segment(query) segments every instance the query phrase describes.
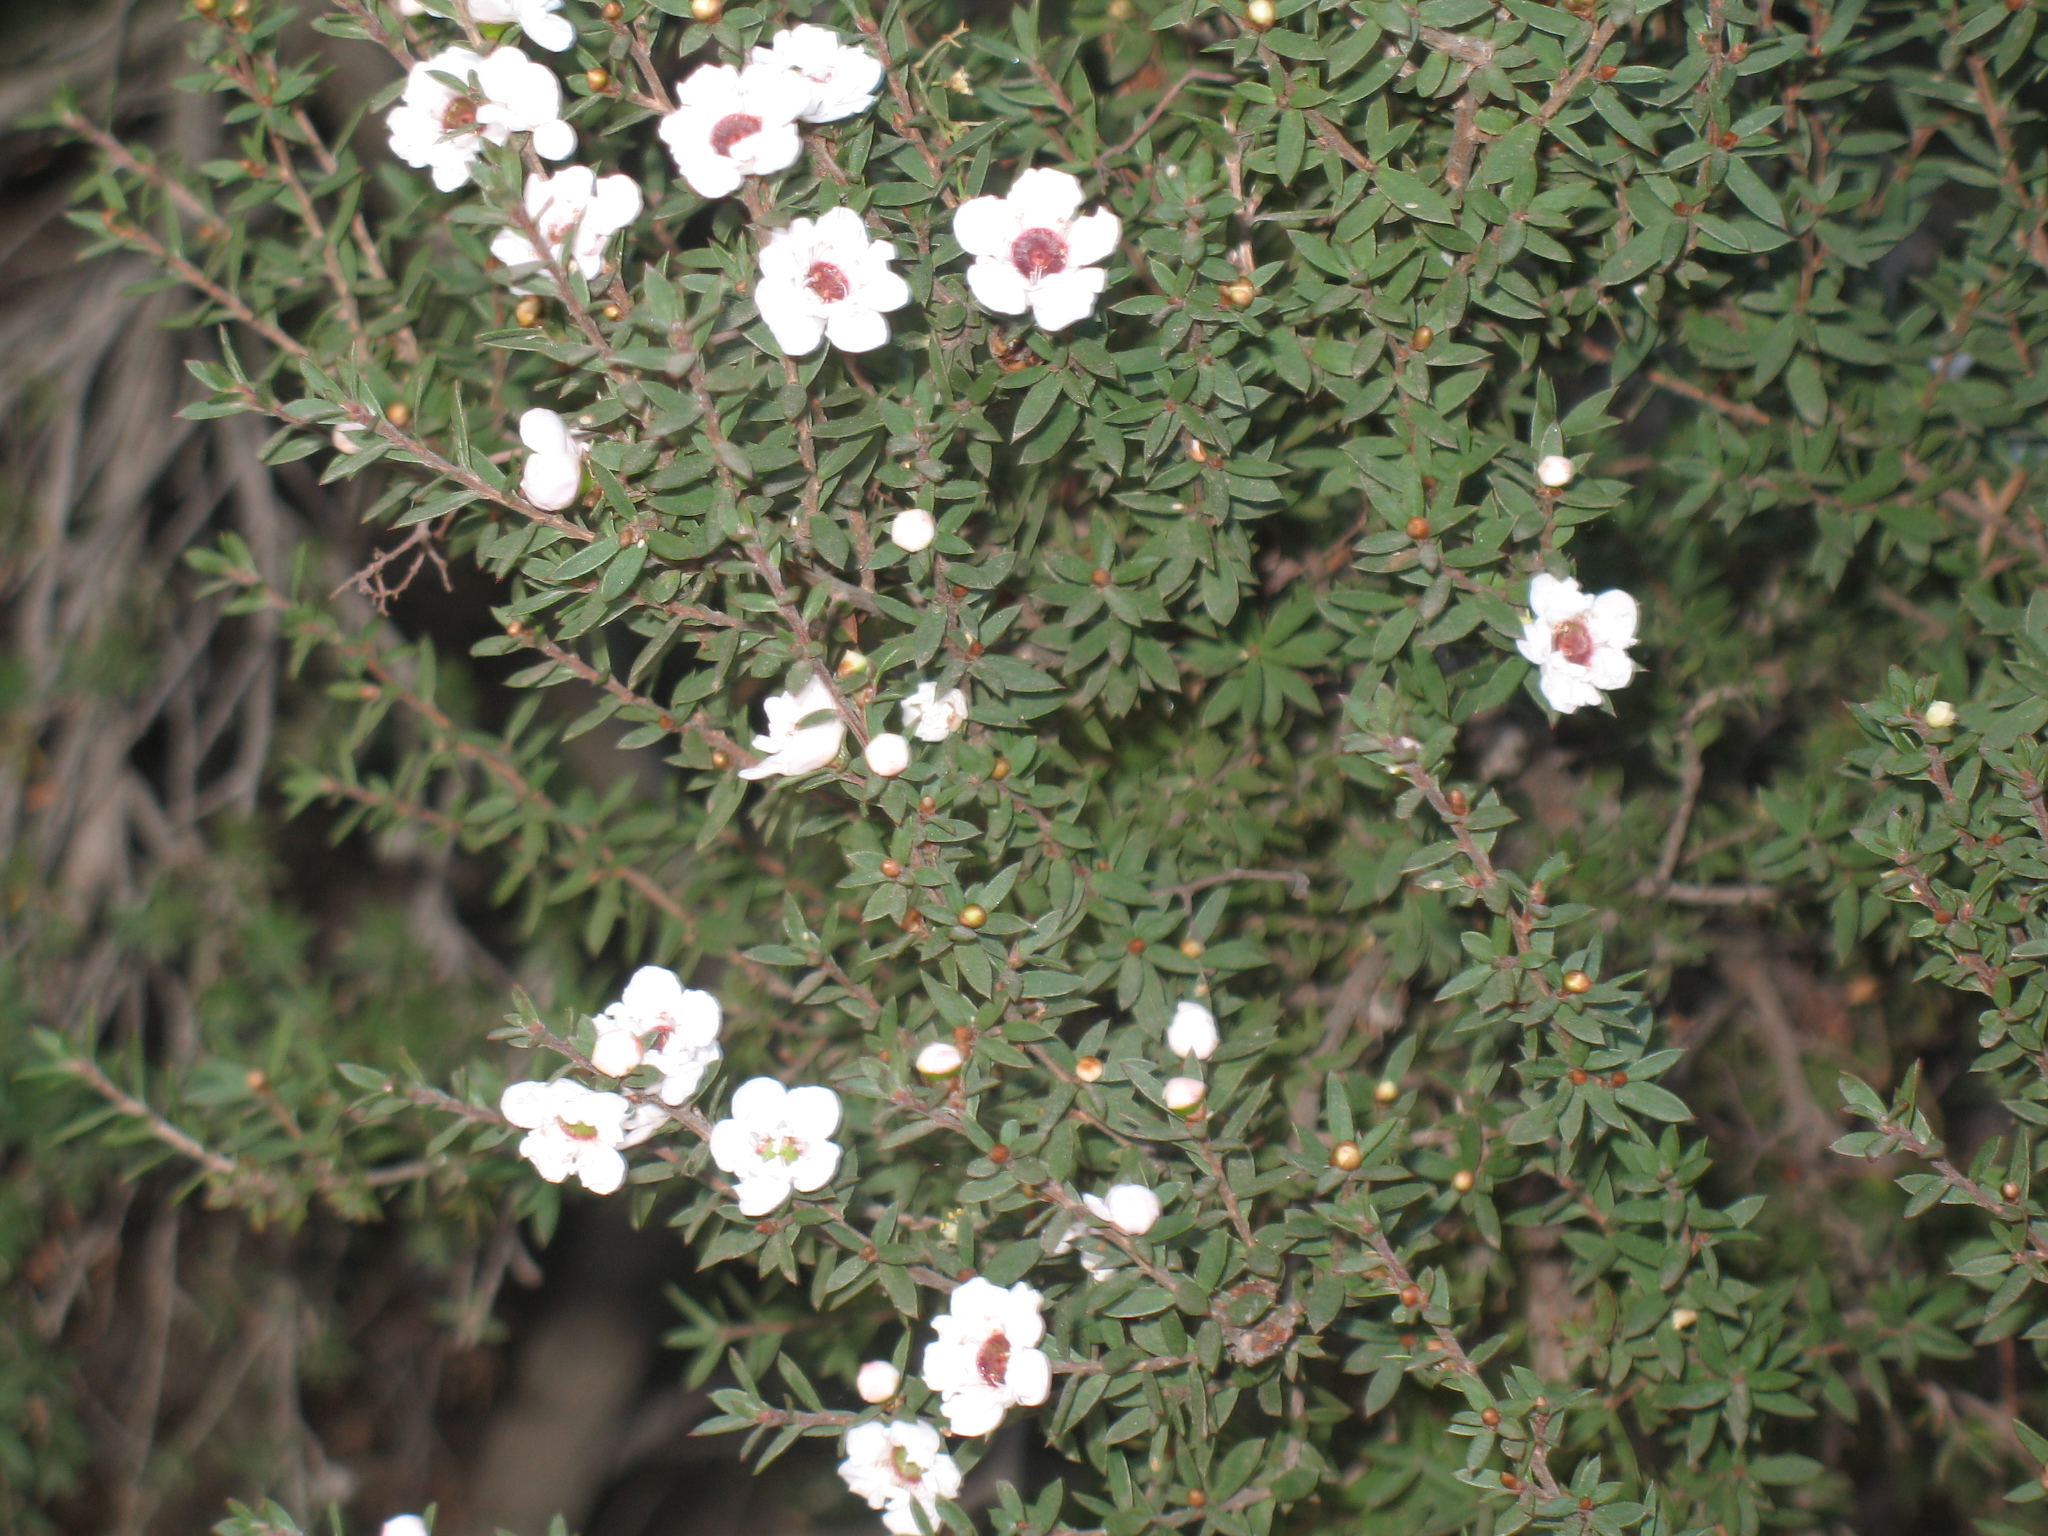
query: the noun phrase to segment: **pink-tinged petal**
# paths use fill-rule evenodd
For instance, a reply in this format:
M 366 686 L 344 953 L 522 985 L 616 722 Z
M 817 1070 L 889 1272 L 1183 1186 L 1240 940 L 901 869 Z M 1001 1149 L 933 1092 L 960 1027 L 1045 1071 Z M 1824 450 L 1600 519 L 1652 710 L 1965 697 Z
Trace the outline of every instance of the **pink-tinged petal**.
M 751 1130 L 767 1132 L 780 1126 L 788 1093 L 783 1084 L 771 1077 L 759 1076 L 739 1085 L 733 1093 L 729 1112 L 732 1119 Z
M 826 324 L 826 334 L 835 348 L 848 353 L 870 352 L 886 344 L 890 335 L 888 323 L 876 310 L 857 305 L 837 305 Z
M 1636 671 L 1635 664 L 1626 652 L 1614 647 L 1600 646 L 1594 652 L 1588 667 L 1592 684 L 1602 690 L 1614 690 L 1627 686 Z
M 789 1178 L 793 1187 L 800 1192 L 809 1193 L 825 1187 L 831 1182 L 836 1173 L 842 1150 L 835 1142 L 821 1141 L 812 1144 L 789 1168 Z
M 1023 277 L 1007 259 L 982 257 L 970 264 L 966 275 L 970 291 L 983 308 L 995 313 L 1013 315 L 1025 313 L 1031 306 L 1031 292 Z
M 822 1140 L 832 1135 L 838 1128 L 841 1118 L 841 1105 L 837 1094 L 829 1088 L 818 1086 L 801 1086 L 788 1091 L 782 1105 L 782 1121 L 794 1135 L 807 1139 Z
M 1022 228 L 1060 227 L 1073 218 L 1080 206 L 1083 194 L 1079 181 L 1070 174 L 1049 168 L 1032 168 L 1021 173 L 1012 184 L 1007 199 Z
M 1011 248 L 1024 227 L 1003 197 L 983 196 L 970 199 L 959 206 L 953 217 L 953 234 L 964 251 L 973 256 L 1007 259 Z M 1018 310 L 1002 311 L 1008 313 L 1021 312 L 1021 305 Z
M 765 1216 L 780 1206 L 789 1197 L 790 1185 L 784 1178 L 761 1174 L 742 1178 L 734 1188 L 741 1214 L 751 1217 Z
M 1034 1348 L 1014 1349 L 1008 1364 L 1007 1384 L 1019 1404 L 1030 1406 L 1042 1405 L 1049 1395 L 1051 1379 L 1048 1356 Z
M 1074 221 L 1067 232 L 1069 267 L 1102 262 L 1116 251 L 1121 236 L 1121 226 L 1118 217 L 1108 210 L 1100 209 Z
M 1101 267 L 1083 267 L 1070 269 L 1041 279 L 1031 292 L 1031 307 L 1035 320 L 1046 331 L 1056 331 L 1078 323 L 1092 314 L 1096 299 L 1105 287 L 1106 275 Z
M 1638 629 L 1639 612 L 1636 600 L 1625 591 L 1612 590 L 1599 594 L 1592 603 L 1589 628 L 1597 645 L 1625 648 L 1634 644 Z
M 627 1172 L 627 1162 L 619 1152 L 607 1147 L 585 1147 L 577 1160 L 576 1172 L 585 1188 L 594 1194 L 605 1195 L 615 1192 L 624 1183 Z
M 735 1120 L 723 1120 L 714 1125 L 708 1143 L 714 1163 L 726 1173 L 737 1173 L 755 1166 L 757 1160 L 753 1136 Z

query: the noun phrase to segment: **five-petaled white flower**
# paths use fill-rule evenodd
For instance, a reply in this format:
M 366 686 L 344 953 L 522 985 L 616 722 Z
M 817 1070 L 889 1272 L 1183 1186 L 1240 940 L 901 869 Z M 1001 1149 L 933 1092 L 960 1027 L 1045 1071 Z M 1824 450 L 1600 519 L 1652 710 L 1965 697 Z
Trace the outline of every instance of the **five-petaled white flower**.
M 518 1150 L 548 1182 L 559 1183 L 573 1173 L 592 1193 L 609 1194 L 621 1187 L 628 1167 L 619 1149 L 631 1143 L 635 1127 L 628 1124 L 631 1104 L 620 1094 L 592 1090 L 568 1079 L 551 1082 L 526 1081 L 510 1085 L 501 1097 L 500 1110 L 512 1125 L 528 1130 Z
M 521 476 L 521 494 L 536 507 L 554 512 L 573 504 L 580 490 L 586 446 L 557 412 L 543 408 L 533 408 L 523 413 L 520 422 L 520 437 L 530 453 Z
M 795 162 L 801 147 L 796 121 L 810 102 L 811 84 L 786 69 L 755 66 L 742 71 L 727 65 L 706 65 L 698 68 L 677 87 L 678 109 L 662 118 L 658 129 L 681 175 L 700 196 L 714 198 L 733 194 L 747 175 L 762 176 L 782 171 Z
M 900 705 L 905 725 L 921 740 L 928 742 L 943 741 L 966 722 L 969 705 L 966 695 L 957 687 L 940 696 L 935 682 L 922 682 Z
M 823 124 L 852 116 L 873 106 L 883 70 L 878 59 L 858 47 L 843 45 L 833 30 L 807 23 L 776 33 L 768 47 L 755 46 L 751 53 L 754 66 L 784 69 L 802 78 L 810 91 L 808 103 L 799 115 L 804 122 Z
M 587 281 L 595 281 L 604 270 L 604 248 L 612 234 L 631 225 L 644 207 L 640 186 L 626 175 L 597 176 L 590 168 L 576 164 L 549 176 L 530 173 L 525 184 L 524 207 L 546 246 L 540 250 L 519 227 L 504 228 L 492 239 L 491 254 L 507 266 L 515 267 L 548 259 L 575 264 Z
M 1083 193 L 1072 174 L 1036 167 L 1020 173 L 1006 197 L 982 196 L 961 204 L 954 216 L 954 234 L 964 251 L 976 258 L 967 271 L 968 286 L 984 308 L 1011 316 L 1030 311 L 1044 330 L 1058 330 L 1088 317 L 1107 279 L 1100 263 L 1115 251 L 1121 231 L 1117 216 L 1105 209 L 1077 217 Z
M 1142 1235 L 1150 1230 L 1161 1214 L 1161 1203 L 1156 1193 L 1145 1185 L 1125 1183 L 1112 1186 L 1103 1197 L 1083 1193 L 1082 1203 L 1095 1218 L 1129 1235 Z
M 1554 578 L 1546 573 L 1533 577 L 1528 597 L 1532 615 L 1517 646 L 1522 655 L 1540 668 L 1539 683 L 1546 700 L 1562 714 L 1603 703 L 1605 690 L 1619 689 L 1630 682 L 1636 666 L 1627 653 L 1636 640 L 1638 609 L 1632 595 L 1616 589 L 1595 596 L 1585 593 L 1575 580 Z
M 483 57 L 464 47 L 452 47 L 413 65 L 401 101 L 387 116 L 392 153 L 411 166 L 430 169 L 437 189 L 452 192 L 470 178 L 470 164 L 488 144 L 505 144 L 514 132 L 531 132 L 533 150 L 545 159 L 562 160 L 575 151 L 575 130 L 560 117 L 560 84 L 553 72 L 506 45 Z M 463 82 L 457 89 L 439 75 Z
M 1208 1060 L 1221 1042 L 1213 1013 L 1202 1004 L 1186 999 L 1178 1003 L 1167 1033 L 1167 1043 L 1170 1051 L 1178 1058 L 1192 1056 L 1201 1060 Z
M 902 307 L 911 299 L 907 283 L 888 266 L 895 253 L 890 242 L 870 240 L 859 213 L 842 205 L 815 219 L 797 218 L 785 229 L 772 232 L 759 257 L 761 276 L 755 295 L 757 309 L 783 351 L 792 356 L 808 355 L 826 340 L 843 352 L 871 352 L 889 341 L 890 329 L 884 314 Z
M 734 1090 L 729 1117 L 714 1125 L 709 1144 L 714 1163 L 736 1178 L 735 1193 L 743 1216 L 766 1216 L 796 1192 L 810 1193 L 828 1185 L 837 1169 L 842 1149 L 829 1138 L 840 1124 L 839 1098 L 829 1087 L 807 1086 L 788 1089 L 774 1078 L 756 1077 Z
M 674 972 L 658 966 L 639 967 L 620 997 L 596 1020 L 598 1032 L 592 1055 L 593 1064 L 606 1075 L 621 1078 L 644 1063 L 663 1075 L 657 1096 L 668 1105 L 680 1105 L 696 1093 L 708 1068 L 722 1057 L 718 1041 L 722 1017 L 720 1003 L 710 992 L 684 988 Z
M 921 1506 L 930 1529 L 938 1530 L 937 1499 L 957 1496 L 962 1478 L 955 1461 L 944 1450 L 938 1429 L 924 1423 L 867 1421 L 848 1429 L 845 1440 L 846 1456 L 837 1469 L 851 1491 L 883 1514 L 884 1529 L 898 1536 L 919 1536 L 920 1528 L 912 1505 Z
M 772 695 L 763 702 L 768 724 L 765 732 L 753 737 L 753 750 L 767 754 L 761 761 L 740 771 L 740 777 L 751 781 L 773 776 L 798 776 L 826 766 L 840 751 L 846 727 L 834 704 L 832 692 L 823 679 L 814 674 L 798 692 Z M 817 717 L 811 724 L 803 723 L 812 717 Z
M 1042 1405 L 1050 1391 L 1050 1361 L 1038 1346 L 1044 1335 L 1040 1293 L 1020 1281 L 1006 1291 L 982 1277 L 966 1280 L 951 1293 L 948 1313 L 934 1319 L 935 1340 L 925 1348 L 922 1376 L 928 1388 L 939 1394 L 952 1433 L 963 1436 L 987 1435 L 999 1427 L 1009 1407 Z

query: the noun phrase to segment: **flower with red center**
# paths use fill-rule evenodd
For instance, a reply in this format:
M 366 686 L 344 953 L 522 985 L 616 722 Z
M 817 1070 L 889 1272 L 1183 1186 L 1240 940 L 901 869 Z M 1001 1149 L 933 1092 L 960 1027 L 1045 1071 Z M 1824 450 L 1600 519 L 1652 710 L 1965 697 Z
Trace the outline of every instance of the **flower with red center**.
M 575 130 L 560 117 L 560 84 L 554 74 L 513 47 L 499 47 L 486 57 L 463 47 L 452 47 L 412 66 L 401 101 L 387 116 L 392 153 L 409 165 L 430 169 L 437 189 L 451 192 L 470 178 L 470 166 L 488 144 L 505 144 L 515 132 L 531 133 L 533 150 L 545 159 L 565 159 L 575 150 Z
M 573 263 L 587 281 L 595 282 L 604 269 L 604 249 L 612 234 L 631 225 L 643 209 L 640 185 L 624 174 L 599 177 L 588 167 L 574 164 L 552 175 L 529 174 L 524 190 L 524 209 L 547 248 L 545 257 L 523 230 L 512 226 L 502 230 L 492 239 L 491 254 L 510 268 L 551 258 L 567 265 Z M 520 285 L 514 291 L 530 291 Z
M 975 258 L 967 273 L 969 287 L 982 307 L 1007 316 L 1030 312 L 1042 328 L 1051 332 L 1077 323 L 1089 315 L 1107 280 L 1101 265 L 1116 249 L 1121 230 L 1119 219 L 1106 209 L 1079 215 L 1082 194 L 1079 182 L 1068 173 L 1037 167 L 1020 174 L 1006 197 L 985 196 L 968 200 L 954 213 L 954 233 L 963 250 Z
M 934 1319 L 935 1340 L 925 1348 L 922 1380 L 939 1396 L 952 1433 L 964 1436 L 986 1435 L 998 1428 L 1010 1406 L 1036 1406 L 1046 1401 L 1050 1388 L 1050 1361 L 1038 1346 L 1044 1335 L 1040 1293 L 1020 1281 L 1006 1290 L 976 1276 L 952 1291 L 948 1313 Z
M 1540 574 L 1532 579 L 1528 600 L 1532 611 L 1517 649 L 1539 668 L 1539 684 L 1546 699 L 1560 714 L 1605 703 L 1605 691 L 1623 687 L 1631 680 L 1636 666 L 1627 653 L 1636 640 L 1638 609 L 1633 596 L 1615 589 L 1594 596 L 1584 592 L 1576 581 Z
M 907 284 L 889 265 L 896 253 L 890 242 L 871 240 L 859 213 L 842 205 L 815 219 L 797 218 L 785 229 L 771 233 L 759 256 L 761 276 L 755 292 L 756 306 L 785 355 L 800 356 L 815 351 L 825 340 L 846 353 L 868 352 L 887 342 L 891 332 L 884 314 L 902 308 L 911 299 Z
M 918 1422 L 872 1420 L 849 1428 L 845 1442 L 846 1456 L 837 1469 L 851 1491 L 883 1514 L 883 1526 L 896 1536 L 919 1536 L 920 1528 L 912 1506 L 921 1506 L 930 1529 L 940 1530 L 936 1501 L 957 1496 L 962 1478 L 955 1461 L 943 1451 L 940 1433 L 932 1426 Z
M 745 177 L 775 174 L 793 165 L 801 149 L 796 121 L 811 101 L 811 84 L 785 68 L 754 65 L 742 71 L 726 65 L 703 65 L 677 86 L 678 109 L 662 118 L 658 130 L 684 180 L 703 198 L 723 197 L 737 191 Z

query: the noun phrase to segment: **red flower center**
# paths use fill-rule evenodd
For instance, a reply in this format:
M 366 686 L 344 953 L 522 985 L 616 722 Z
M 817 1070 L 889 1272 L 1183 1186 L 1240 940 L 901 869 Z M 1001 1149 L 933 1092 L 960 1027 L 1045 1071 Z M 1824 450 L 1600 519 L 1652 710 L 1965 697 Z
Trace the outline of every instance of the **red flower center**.
M 1583 618 L 1574 618 L 1554 626 L 1552 640 L 1554 650 L 1571 663 L 1583 666 L 1589 664 L 1595 650 L 1595 643 L 1587 623 Z
M 810 267 L 805 279 L 805 285 L 823 303 L 834 303 L 847 299 L 852 287 L 841 268 L 821 260 Z
M 1010 259 L 1019 272 L 1033 282 L 1066 269 L 1068 252 L 1067 243 L 1060 235 L 1049 229 L 1038 228 L 1025 230 L 1013 243 Z
M 477 121 L 478 104 L 466 96 L 453 98 L 449 103 L 442 114 L 442 123 L 445 130 L 453 132 L 466 129 Z
M 994 1332 L 984 1343 L 976 1355 L 976 1370 L 983 1381 L 989 1388 L 1001 1388 L 1006 1381 L 1011 1349 L 1006 1333 Z
M 732 145 L 759 132 L 763 126 L 760 118 L 744 113 L 736 113 L 724 117 L 713 127 L 710 137 L 710 145 L 715 153 L 730 156 Z

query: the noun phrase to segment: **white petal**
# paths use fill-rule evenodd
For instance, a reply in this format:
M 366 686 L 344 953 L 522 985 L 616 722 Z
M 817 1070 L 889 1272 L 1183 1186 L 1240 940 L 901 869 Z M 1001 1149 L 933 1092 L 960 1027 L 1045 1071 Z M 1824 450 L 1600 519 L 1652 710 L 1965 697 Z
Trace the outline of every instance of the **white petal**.
M 1547 573 L 1538 573 L 1530 582 L 1529 605 L 1537 620 L 1552 626 L 1566 621 L 1584 612 L 1588 605 L 1586 597 L 1576 580 L 1555 578 Z
M 1032 168 L 1021 173 L 1012 184 L 1007 199 L 1022 228 L 1058 228 L 1074 217 L 1082 200 L 1082 189 L 1078 180 L 1070 174 L 1050 168 Z
M 781 1205 L 789 1196 L 791 1187 L 786 1178 L 764 1172 L 742 1177 L 734 1188 L 741 1214 L 751 1217 L 765 1216 Z
M 1637 633 L 1639 613 L 1637 602 L 1629 593 L 1617 589 L 1601 593 L 1593 600 L 1589 623 L 1590 634 L 1598 645 L 1626 648 L 1634 644 Z
M 1547 661 L 1553 652 L 1553 627 L 1540 619 L 1532 619 L 1525 623 L 1523 636 L 1517 643 L 1517 650 L 1530 662 L 1540 665 Z
M 1043 1352 L 1034 1348 L 1013 1349 L 1008 1365 L 1006 1384 L 1018 1403 L 1025 1406 L 1034 1406 L 1044 1403 L 1049 1395 L 1050 1383 L 1049 1359 Z
M 708 1143 L 714 1163 L 723 1171 L 736 1174 L 755 1168 L 759 1161 L 754 1149 L 754 1135 L 736 1120 L 726 1119 L 714 1124 Z
M 983 195 L 960 204 L 953 217 L 953 233 L 963 250 L 974 256 L 1008 259 L 1012 246 L 1022 230 L 1022 226 L 1004 198 Z M 1002 311 L 1006 313 L 1021 312 L 1021 304 L 1018 309 Z
M 1624 650 L 1603 646 L 1595 649 L 1588 667 L 1591 684 L 1601 690 L 1612 690 L 1627 686 L 1634 674 L 1635 664 Z
M 834 305 L 824 331 L 834 347 L 847 353 L 862 353 L 875 350 L 888 342 L 890 334 L 888 322 L 874 309 L 852 304 Z
M 532 1164 L 541 1177 L 550 1183 L 560 1183 L 573 1171 L 576 1159 L 574 1145 L 564 1136 L 550 1134 L 542 1130 L 534 1130 L 522 1139 L 519 1150 L 521 1155 Z
M 788 1177 L 793 1187 L 798 1191 L 808 1193 L 821 1189 L 831 1182 L 836 1173 L 842 1150 L 836 1142 L 820 1141 L 811 1144 L 789 1168 Z
M 944 1397 L 942 1405 L 952 1434 L 963 1437 L 976 1437 L 991 1433 L 1002 1425 L 1006 1404 L 1000 1396 L 982 1387 Z
M 782 1121 L 793 1134 L 803 1138 L 821 1140 L 831 1136 L 840 1125 L 841 1107 L 838 1095 L 830 1088 L 819 1086 L 801 1086 L 787 1092 L 781 1107 Z
M 1087 318 L 1092 312 L 1096 298 L 1105 287 L 1106 275 L 1101 267 L 1074 268 L 1040 279 L 1031 292 L 1031 308 L 1037 323 L 1047 331 L 1063 329 Z
M 863 277 L 857 285 L 856 295 L 860 303 L 868 308 L 882 312 L 893 312 L 910 302 L 911 293 L 903 277 L 885 270 Z
M 678 1106 L 688 1101 L 700 1088 L 709 1061 L 698 1061 L 684 1064 L 669 1071 L 664 1077 L 657 1094 L 663 1103 L 673 1106 Z M 711 1059 L 716 1059 L 715 1048 Z
M 1581 708 L 1599 706 L 1602 695 L 1592 683 L 1587 669 L 1554 658 L 1541 669 L 1540 686 L 1546 698 L 1559 713 L 1571 713 Z
M 729 1112 L 733 1120 L 753 1131 L 766 1135 L 779 1130 L 782 1124 L 787 1091 L 782 1083 L 770 1077 L 758 1076 L 740 1085 L 734 1090 Z
M 794 303 L 776 302 L 765 282 L 756 296 L 757 308 L 780 349 L 790 357 L 805 356 L 817 350 L 827 335 L 827 322 L 815 314 L 806 312 Z
M 551 52 L 563 52 L 575 42 L 576 34 L 573 25 L 563 16 L 551 13 L 545 5 L 529 3 L 519 6 L 519 19 L 523 32 L 536 46 Z
M 598 1034 L 591 1053 L 592 1064 L 598 1072 L 613 1078 L 624 1077 L 641 1065 L 644 1054 L 640 1041 L 630 1029 L 602 1029 Z
M 627 1171 L 627 1162 L 619 1152 L 607 1147 L 593 1146 L 584 1148 L 577 1161 L 576 1172 L 584 1187 L 593 1193 L 603 1195 L 615 1192 L 624 1182 Z
M 1067 232 L 1069 267 L 1102 262 L 1117 250 L 1121 232 L 1120 222 L 1115 214 L 1105 209 L 1100 209 L 1074 221 Z
M 546 160 L 563 160 L 575 153 L 577 140 L 574 127 L 557 117 L 537 124 L 532 131 L 532 144 L 536 153 Z
M 575 503 L 581 485 L 582 465 L 580 457 L 536 453 L 529 457 L 522 472 L 521 492 L 534 506 L 547 511 L 559 511 Z
M 528 449 L 537 454 L 553 456 L 567 456 L 572 452 L 570 434 L 564 418 L 558 413 L 548 409 L 536 407 L 525 411 L 520 418 L 519 432 L 521 440 Z
M 523 1081 L 509 1086 L 501 1096 L 500 1111 L 512 1125 L 531 1130 L 551 1121 L 553 1116 L 551 1085 L 533 1081 Z

